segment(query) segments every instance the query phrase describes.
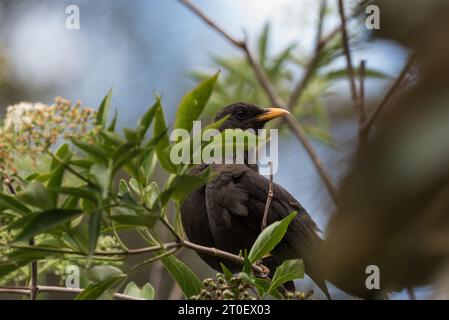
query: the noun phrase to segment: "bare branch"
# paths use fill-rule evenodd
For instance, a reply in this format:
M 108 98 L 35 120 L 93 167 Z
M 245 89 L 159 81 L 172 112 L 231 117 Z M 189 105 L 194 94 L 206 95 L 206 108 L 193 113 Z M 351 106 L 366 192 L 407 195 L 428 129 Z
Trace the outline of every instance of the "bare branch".
M 183 239 L 182 245 L 186 247 L 194 250 L 198 252 L 204 253 L 209 255 L 216 256 L 241 264 L 245 263 L 244 262 L 244 258 L 240 256 L 218 249 L 195 244 L 189 241 Z M 268 274 L 269 270 L 268 268 L 262 265 L 260 266 L 253 264 L 251 267 L 254 272 L 259 275 L 264 275 Z
M 325 13 L 327 5 L 327 0 L 321 0 L 319 11 L 319 16 L 318 21 L 316 38 L 314 52 L 313 56 L 308 64 L 307 68 L 302 78 L 294 88 L 291 95 L 287 105 L 287 110 L 292 110 L 299 100 L 301 96 L 313 75 L 314 72 L 320 60 L 320 56 L 322 49 L 326 44 L 321 40 L 323 28 Z
M 169 249 L 181 246 L 177 242 L 172 242 L 159 245 L 148 247 L 136 249 L 130 249 L 127 251 L 98 251 L 93 254 L 93 256 L 122 256 L 135 255 L 153 252 L 163 249 Z M 44 247 L 34 246 L 13 245 L 5 246 L 4 247 L 15 249 L 29 250 L 33 251 L 53 253 L 66 254 L 71 254 L 76 255 L 87 256 L 87 254 L 83 252 L 79 251 L 75 251 L 68 249 L 60 249 Z
M 194 14 L 198 16 L 213 29 L 219 33 L 234 45 L 238 47 L 242 48 L 244 47 L 244 43 L 234 38 L 229 34 L 222 28 L 203 13 L 202 10 L 190 1 L 186 0 L 177 0 L 180 2 L 193 12 Z
M 353 101 L 356 114 L 358 118 L 359 127 L 363 125 L 361 118 L 360 104 L 357 91 L 354 71 L 352 63 L 352 59 L 350 50 L 349 45 L 348 32 L 346 24 L 346 19 L 343 0 L 339 0 L 338 3 L 339 11 L 341 22 L 341 29 L 343 44 L 343 48 L 346 60 L 347 68 L 348 75 L 350 84 L 351 96 Z
M 81 293 L 84 289 L 74 288 L 70 288 L 54 286 L 38 286 L 37 289 L 38 292 L 55 292 L 73 294 L 77 294 Z M 31 295 L 31 289 L 26 287 L 14 287 L 0 286 L 0 294 L 3 293 L 27 295 Z M 115 293 L 113 296 L 114 298 L 122 300 L 144 300 L 144 299 L 131 296 L 124 294 L 119 293 Z
M 366 67 L 366 63 L 365 59 L 360 61 L 359 74 L 359 102 L 361 123 L 363 123 L 366 121 L 365 106 L 365 87 Z
M 261 227 L 261 231 L 263 231 L 267 226 L 267 221 L 269 209 L 272 201 L 273 195 L 273 165 L 271 159 L 269 162 L 270 171 L 269 186 L 268 194 L 267 198 L 263 215 Z
M 413 54 L 408 58 L 407 62 L 398 77 L 388 91 L 369 119 L 366 122 L 363 128 L 364 135 L 368 136 L 372 127 L 385 107 L 388 103 L 397 90 L 415 62 L 415 55 Z
M 311 144 L 306 135 L 302 127 L 296 120 L 292 115 L 287 115 L 286 118 L 288 124 L 293 128 L 293 132 L 300 141 L 304 147 L 310 158 L 314 164 L 317 171 L 325 185 L 334 203 L 338 206 L 338 194 L 337 190 L 333 184 L 331 179 L 329 175 L 326 170 L 325 170 L 320 158 Z
M 37 261 L 33 261 L 31 262 L 30 279 L 30 299 L 35 301 L 38 293 L 38 266 L 38 262 Z M 34 243 L 34 238 L 29 239 L 29 244 L 32 248 L 34 246 L 35 242 Z

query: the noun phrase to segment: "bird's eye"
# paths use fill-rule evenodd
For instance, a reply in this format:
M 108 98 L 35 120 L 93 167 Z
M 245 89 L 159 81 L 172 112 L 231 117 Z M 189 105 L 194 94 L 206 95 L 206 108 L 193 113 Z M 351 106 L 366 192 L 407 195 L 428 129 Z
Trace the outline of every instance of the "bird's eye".
M 245 110 L 241 109 L 239 110 L 237 110 L 235 114 L 236 116 L 239 120 L 243 120 L 247 118 L 247 112 Z

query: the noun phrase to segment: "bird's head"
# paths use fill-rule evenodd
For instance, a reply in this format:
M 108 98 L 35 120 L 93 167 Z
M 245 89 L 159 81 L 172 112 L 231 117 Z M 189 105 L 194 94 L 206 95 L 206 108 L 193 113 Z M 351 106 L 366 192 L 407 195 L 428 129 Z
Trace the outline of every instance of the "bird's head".
M 255 105 L 241 102 L 238 102 L 227 106 L 216 115 L 215 122 L 227 116 L 229 116 L 219 129 L 221 131 L 227 129 L 240 129 L 244 130 L 251 129 L 255 130 L 262 129 L 267 122 L 273 119 L 290 113 L 286 110 L 281 108 L 269 108 L 263 109 Z

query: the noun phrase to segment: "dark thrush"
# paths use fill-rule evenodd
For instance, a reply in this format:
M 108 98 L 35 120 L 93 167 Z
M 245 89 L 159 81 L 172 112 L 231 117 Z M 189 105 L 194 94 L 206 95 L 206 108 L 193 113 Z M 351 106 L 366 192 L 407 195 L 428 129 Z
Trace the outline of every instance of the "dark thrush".
M 190 194 L 181 206 L 182 221 L 186 234 L 190 241 L 201 245 L 221 249 L 235 254 L 250 249 L 261 231 L 261 226 L 269 188 L 269 179 L 259 174 L 257 165 L 237 164 L 201 164 L 192 168 L 191 174 L 199 174 L 209 166 L 215 173 L 213 177 L 206 185 Z M 290 225 L 284 238 L 263 262 L 269 268 L 272 276 L 278 265 L 288 259 L 303 258 L 306 272 L 329 298 L 327 286 L 317 267 L 314 256 L 315 248 L 322 241 L 318 235 L 318 228 L 310 216 L 297 200 L 288 192 L 278 184 L 273 183 L 273 196 L 267 218 L 269 224 L 282 219 L 295 210 L 297 215 Z M 221 126 L 219 130 L 230 129 L 261 129 L 269 120 L 288 114 L 286 110 L 278 108 L 261 109 L 257 106 L 245 103 L 237 103 L 225 107 L 216 117 L 215 121 L 229 116 Z M 226 265 L 231 271 L 236 272 L 241 271 L 241 266 L 216 257 L 199 253 L 200 257 L 210 266 L 216 270 L 221 271 L 220 262 Z M 287 290 L 294 290 L 294 285 L 292 281 L 285 286 Z

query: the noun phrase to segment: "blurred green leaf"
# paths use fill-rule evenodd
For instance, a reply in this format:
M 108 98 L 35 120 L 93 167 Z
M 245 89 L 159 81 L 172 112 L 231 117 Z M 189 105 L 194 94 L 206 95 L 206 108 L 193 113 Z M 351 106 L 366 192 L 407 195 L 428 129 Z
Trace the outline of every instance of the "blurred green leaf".
M 32 211 L 27 207 L 15 198 L 4 194 L 0 194 L 0 205 L 4 207 L 8 208 L 18 213 L 27 215 L 31 213 Z
M 124 291 L 124 294 L 138 298 L 146 299 L 147 300 L 152 300 L 154 299 L 155 291 L 151 284 L 150 283 L 146 283 L 142 288 L 140 288 L 133 282 L 129 282 Z
M 83 141 L 79 139 L 72 139 L 72 141 L 79 149 L 83 151 L 87 154 L 91 156 L 95 159 L 100 161 L 105 164 L 109 163 L 108 162 L 108 157 L 109 157 L 107 153 L 100 145 L 96 144 L 91 144 Z
M 182 99 L 178 107 L 175 119 L 174 126 L 175 129 L 181 128 L 190 131 L 193 126 L 193 121 L 195 121 L 199 118 L 205 107 L 211 95 L 219 74 L 219 71 L 215 75 L 199 84 L 196 88 L 186 94 Z
M 146 135 L 147 131 L 151 124 L 154 118 L 156 111 L 160 104 L 160 100 L 156 98 L 156 101 L 141 118 L 139 121 L 137 131 L 137 135 L 139 139 L 143 139 Z
M 163 168 L 167 171 L 171 173 L 176 173 L 176 166 L 171 162 L 170 157 L 169 148 L 170 144 L 169 139 L 168 132 L 165 120 L 163 109 L 160 103 L 157 106 L 155 113 L 154 136 L 158 136 L 161 134 L 163 135 L 157 144 L 156 151 L 159 162 Z
M 42 183 L 33 181 L 28 184 L 25 189 L 17 194 L 17 198 L 21 201 L 27 204 L 46 210 L 53 209 L 56 204 L 52 202 L 52 200 L 48 191 Z
M 270 31 L 270 24 L 266 23 L 258 40 L 258 46 L 259 60 L 260 64 L 264 67 L 266 66 L 266 60 L 268 48 L 268 39 Z
M 62 224 L 67 221 L 76 217 L 82 214 L 82 210 L 72 210 L 55 209 L 51 210 L 45 211 L 39 213 L 33 214 L 30 219 L 24 220 L 27 222 L 25 226 L 19 234 L 15 238 L 14 242 L 23 241 L 27 240 L 38 234 L 48 231 L 50 229 Z
M 325 77 L 330 80 L 335 80 L 343 78 L 347 78 L 348 74 L 347 68 L 344 68 L 332 71 L 331 71 L 324 74 Z M 391 78 L 390 76 L 383 72 L 375 69 L 366 69 L 365 72 L 365 77 L 367 78 L 382 79 L 387 79 Z M 354 68 L 354 73 L 358 75 L 359 73 L 360 75 L 360 68 Z
M 99 209 L 94 211 L 90 214 L 89 221 L 89 228 L 88 253 L 89 255 L 93 255 L 96 248 L 97 243 L 100 233 L 101 225 L 102 223 L 103 213 L 101 209 Z
M 100 105 L 97 113 L 96 124 L 105 127 L 107 123 L 110 104 L 112 97 L 112 87 L 102 101 Z
M 120 276 L 116 276 L 95 284 L 91 284 L 79 294 L 75 298 L 75 300 L 95 300 L 101 297 L 107 290 L 117 286 L 123 282 L 126 277 L 124 274 Z

